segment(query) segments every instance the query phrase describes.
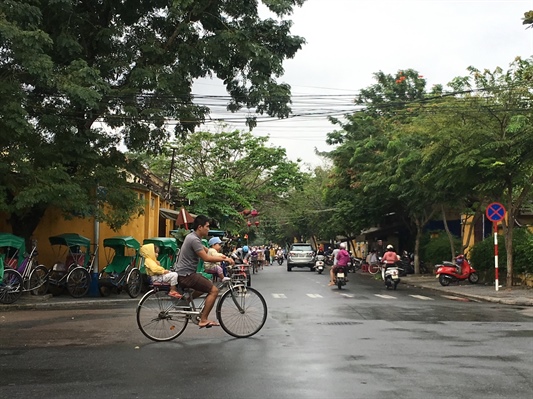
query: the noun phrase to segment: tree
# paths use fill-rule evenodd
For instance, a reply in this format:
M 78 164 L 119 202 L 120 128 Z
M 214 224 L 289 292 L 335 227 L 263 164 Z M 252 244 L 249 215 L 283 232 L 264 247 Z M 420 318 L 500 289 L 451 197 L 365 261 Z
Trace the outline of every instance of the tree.
M 94 215 L 100 218 L 105 216 L 97 210 L 109 205 L 115 214 L 104 220 L 119 228 L 138 208 L 132 193 L 128 192 L 124 171 L 134 166 L 115 148 L 122 143 L 129 149 L 159 151 L 172 134 L 184 138 L 206 119 L 210 108 L 194 100 L 191 87 L 196 78 L 215 76 L 222 80 L 230 96 L 228 110 L 235 111 L 247 106 L 252 112 L 283 118 L 290 114 L 290 86 L 275 81 L 283 72 L 282 61 L 294 56 L 304 43 L 304 39 L 290 34 L 291 22 L 283 18 L 304 0 L 266 0 L 262 3 L 281 20 L 261 19 L 258 14 L 258 2 L 245 1 L 197 0 L 193 1 L 145 0 L 61 0 L 36 2 L 32 0 L 5 0 L 0 5 L 0 130 L 5 148 L 1 153 L 0 195 L 3 201 L 0 210 L 7 213 L 15 233 L 29 237 L 48 205 L 58 206 L 67 215 Z M 98 186 L 106 188 L 106 196 L 99 196 Z M 252 116 L 248 122 L 252 127 L 256 121 Z
M 507 72 L 498 67 L 493 71 L 468 68 L 470 76 L 456 78 L 452 83 L 452 87 L 458 92 L 457 99 L 462 105 L 442 110 L 452 128 L 440 148 L 440 167 L 443 172 L 442 180 L 468 182 L 470 189 L 484 205 L 494 201 L 500 201 L 505 205 L 509 217 L 503 222 L 507 255 L 507 286 L 512 287 L 513 267 L 512 244 L 515 219 L 525 201 L 531 198 L 531 186 L 533 182 L 533 158 L 532 153 L 533 143 L 532 112 L 533 98 L 532 94 L 533 60 L 524 60 L 517 58 L 510 66 Z
M 168 153 L 159 158 L 149 157 L 145 159 L 150 169 L 157 172 L 163 177 L 169 175 L 171 161 L 174 157 L 174 165 L 171 179 L 179 194 L 179 198 L 191 203 L 190 209 L 194 213 L 206 214 L 226 223 L 224 228 L 235 231 L 243 227 L 242 210 L 255 208 L 262 213 L 269 208 L 275 208 L 291 190 L 302 186 L 304 177 L 297 162 L 289 161 L 283 148 L 266 146 L 269 137 L 256 137 L 248 132 L 235 131 L 218 133 L 206 132 L 197 132 L 190 134 L 187 142 L 179 141 L 172 143 Z

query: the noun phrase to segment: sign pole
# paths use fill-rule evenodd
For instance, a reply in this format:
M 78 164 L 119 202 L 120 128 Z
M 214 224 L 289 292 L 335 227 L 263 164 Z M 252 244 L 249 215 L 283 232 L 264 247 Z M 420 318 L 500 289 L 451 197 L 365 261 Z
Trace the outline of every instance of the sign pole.
M 499 203 L 495 202 L 488 205 L 486 211 L 486 215 L 489 220 L 493 222 L 494 238 L 494 246 L 495 268 L 495 290 L 498 291 L 499 289 L 499 278 L 498 271 L 499 273 L 498 264 L 498 244 L 497 235 L 498 231 L 497 224 L 505 218 L 506 212 L 505 207 Z
M 495 290 L 498 291 L 499 289 L 499 278 L 498 257 L 498 242 L 497 235 L 498 233 L 497 222 L 493 222 L 494 236 L 494 251 L 495 257 L 494 255 L 495 263 Z

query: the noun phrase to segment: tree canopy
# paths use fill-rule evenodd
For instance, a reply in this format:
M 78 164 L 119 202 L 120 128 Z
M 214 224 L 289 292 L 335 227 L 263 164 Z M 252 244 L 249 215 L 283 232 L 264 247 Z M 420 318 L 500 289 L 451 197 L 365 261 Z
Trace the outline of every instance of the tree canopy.
M 20 235 L 29 237 L 47 206 L 54 205 L 71 215 L 95 215 L 115 227 L 122 226 L 139 207 L 126 183 L 124 170 L 133 167 L 116 148 L 121 145 L 131 150 L 157 152 L 172 135 L 183 138 L 204 122 L 209 113 L 208 105 L 195 102 L 191 89 L 196 78 L 215 76 L 222 80 L 231 98 L 227 108 L 232 112 L 247 107 L 251 112 L 283 118 L 290 114 L 290 86 L 275 81 L 283 72 L 283 61 L 294 56 L 304 43 L 304 39 L 290 34 L 291 21 L 286 19 L 295 7 L 303 4 L 304 0 L 266 0 L 262 2 L 276 18 L 260 18 L 257 1 L 167 0 L 42 0 L 5 0 L 0 3 L 0 129 L 4 149 L 0 154 L 0 211 L 8 213 L 13 230 Z M 115 213 L 107 216 L 98 211 L 106 203 Z M 98 196 L 98 186 L 106 187 L 105 196 Z M 252 115 L 248 121 L 251 127 L 255 123 Z

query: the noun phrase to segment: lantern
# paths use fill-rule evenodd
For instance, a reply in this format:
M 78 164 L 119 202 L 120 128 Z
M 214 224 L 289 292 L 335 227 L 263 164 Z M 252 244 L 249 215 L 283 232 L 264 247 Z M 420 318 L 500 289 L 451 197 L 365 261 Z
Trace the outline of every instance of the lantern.
M 258 211 L 255 209 L 254 208 L 251 212 L 251 216 L 254 217 L 256 217 L 258 215 Z
M 242 213 L 246 216 L 249 215 L 251 211 L 248 209 L 245 209 L 245 211 L 244 209 Z
M 249 221 L 247 221 L 247 226 L 250 227 L 252 223 Z
M 258 227 L 260 222 L 259 221 L 255 221 L 254 223 L 256 227 Z

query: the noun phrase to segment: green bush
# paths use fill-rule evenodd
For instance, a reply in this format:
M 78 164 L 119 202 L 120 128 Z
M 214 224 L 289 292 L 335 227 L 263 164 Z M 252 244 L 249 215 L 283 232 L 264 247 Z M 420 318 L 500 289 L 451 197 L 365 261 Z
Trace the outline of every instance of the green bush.
M 438 234 L 438 237 L 432 238 L 426 241 L 422 248 L 421 255 L 423 260 L 433 265 L 440 263 L 446 260 L 450 261 L 451 252 L 450 243 L 447 235 L 445 231 L 441 231 L 437 232 L 433 232 L 430 234 Z M 461 242 L 460 238 L 454 236 L 453 238 L 456 251 L 459 251 L 461 248 Z
M 513 272 L 516 274 L 527 272 L 533 272 L 533 234 L 524 228 L 513 230 Z M 494 237 L 490 236 L 484 240 L 475 244 L 470 252 L 469 256 L 472 266 L 481 272 L 490 271 L 494 271 Z M 504 236 L 498 235 L 498 266 L 502 276 L 506 269 L 507 255 L 505 245 Z

